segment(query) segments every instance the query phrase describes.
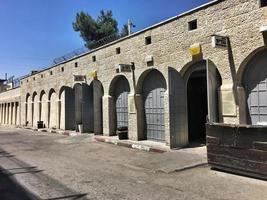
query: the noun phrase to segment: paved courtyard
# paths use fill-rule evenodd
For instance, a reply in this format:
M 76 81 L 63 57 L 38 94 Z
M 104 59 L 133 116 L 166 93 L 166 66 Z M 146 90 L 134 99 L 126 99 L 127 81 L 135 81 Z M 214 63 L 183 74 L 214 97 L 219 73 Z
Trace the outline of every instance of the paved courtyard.
M 84 135 L 71 137 L 48 133 L 35 132 L 29 130 L 11 129 L 0 127 L 0 199 L 115 199 L 148 199 L 158 200 L 170 199 L 207 200 L 225 200 L 229 199 L 244 200 L 267 200 L 267 185 L 264 181 L 211 170 L 207 165 L 205 147 L 186 149 L 162 153 L 147 152 L 99 142 L 95 141 L 93 135 Z

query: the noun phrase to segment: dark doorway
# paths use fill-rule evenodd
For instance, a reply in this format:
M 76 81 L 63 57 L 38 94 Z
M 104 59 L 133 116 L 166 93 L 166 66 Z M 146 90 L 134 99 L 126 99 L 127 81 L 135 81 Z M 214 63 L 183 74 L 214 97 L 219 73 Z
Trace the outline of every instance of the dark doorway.
M 205 131 L 205 127 L 206 119 L 208 114 L 207 85 L 206 70 L 199 70 L 192 73 L 188 80 L 187 87 L 187 96 L 188 118 L 188 127 L 189 139 L 189 143 L 196 142 L 205 143 L 205 138 L 206 134 Z

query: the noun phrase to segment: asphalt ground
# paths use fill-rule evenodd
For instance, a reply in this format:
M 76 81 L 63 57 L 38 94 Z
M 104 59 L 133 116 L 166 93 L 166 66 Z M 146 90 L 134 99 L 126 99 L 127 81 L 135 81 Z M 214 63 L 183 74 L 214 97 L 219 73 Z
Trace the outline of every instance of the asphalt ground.
M 93 135 L 84 135 L 71 137 L 50 133 L 35 132 L 30 130 L 15 129 L 0 127 L 0 200 L 23 199 L 104 199 L 163 200 L 168 199 L 209 200 L 267 200 L 267 185 L 265 181 L 212 170 L 207 166 L 205 147 L 178 150 L 164 153 L 147 152 L 95 141 Z

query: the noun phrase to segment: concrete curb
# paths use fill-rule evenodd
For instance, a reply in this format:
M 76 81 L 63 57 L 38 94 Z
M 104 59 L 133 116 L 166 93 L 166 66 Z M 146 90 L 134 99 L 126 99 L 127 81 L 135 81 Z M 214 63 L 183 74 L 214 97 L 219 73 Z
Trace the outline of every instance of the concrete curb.
M 31 127 L 27 127 L 19 126 L 20 127 L 15 127 L 21 129 L 30 130 L 36 132 L 49 133 L 58 134 L 66 136 L 72 136 L 81 135 L 78 133 L 74 133 L 67 131 L 62 130 L 46 129 L 39 129 Z
M 102 142 L 115 145 L 124 147 L 129 148 L 135 149 L 148 152 L 160 153 L 164 153 L 168 151 L 159 148 L 151 147 L 147 145 L 137 144 L 132 142 L 128 140 L 120 140 L 114 139 L 104 138 L 100 136 L 94 136 L 94 139 L 98 142 Z

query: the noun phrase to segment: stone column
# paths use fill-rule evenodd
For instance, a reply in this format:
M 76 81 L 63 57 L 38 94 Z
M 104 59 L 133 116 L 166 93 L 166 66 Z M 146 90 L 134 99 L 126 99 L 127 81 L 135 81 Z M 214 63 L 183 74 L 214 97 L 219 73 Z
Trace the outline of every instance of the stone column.
M 15 102 L 13 102 L 12 105 L 12 124 L 15 125 Z
M 116 131 L 115 128 L 116 130 L 115 118 L 115 114 L 114 97 L 113 97 L 109 95 L 105 95 L 103 98 L 103 133 L 106 137 L 107 136 L 115 135 Z
M 9 105 L 10 104 L 6 103 L 6 124 L 10 123 L 9 122 Z
M 60 129 L 60 125 L 61 111 L 61 100 L 56 100 L 56 115 L 57 119 L 56 126 L 57 129 Z
M 5 102 L 4 107 L 4 124 L 8 123 L 7 122 L 7 104 Z
M 2 124 L 2 104 L 0 104 L 0 124 Z
M 239 123 L 242 124 L 248 124 L 247 115 L 247 108 L 246 95 L 244 87 L 238 86 L 240 87 L 237 87 L 238 98 L 239 102 Z
M 128 97 L 128 136 L 130 140 L 138 140 L 138 128 L 136 106 L 135 95 L 133 94 L 129 94 Z
M 11 105 L 11 113 L 12 111 L 11 124 L 14 125 L 15 125 L 15 102 L 12 102 Z
M 16 102 L 16 125 L 21 125 L 21 117 L 19 116 L 21 116 L 20 112 L 21 114 L 20 110 L 20 106 L 19 102 Z
M 31 111 L 31 126 L 34 127 L 34 113 L 35 112 L 34 108 L 35 110 L 34 106 L 34 102 L 32 102 L 30 103 Z
M 51 113 L 50 108 L 50 101 L 49 100 L 45 103 L 47 103 L 47 124 L 46 128 L 50 128 L 50 111 Z
M 11 122 L 11 115 L 12 117 L 11 108 L 11 103 L 8 103 L 8 123 L 10 126 Z
M 24 124 L 22 125 L 26 125 L 27 124 L 28 114 L 28 103 L 26 102 L 24 102 Z
M 37 111 L 38 120 L 36 121 L 40 121 L 41 120 L 41 116 L 42 102 L 40 101 L 37 102 L 38 106 L 37 104 L 38 113 Z
M 4 112 L 4 104 L 1 104 L 1 124 L 3 124 Z
M 137 132 L 137 140 L 141 140 L 144 139 L 144 113 L 143 98 L 142 94 L 136 94 L 135 97 L 136 112 L 136 116 L 137 120 L 136 118 Z

